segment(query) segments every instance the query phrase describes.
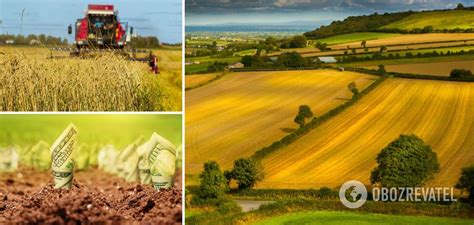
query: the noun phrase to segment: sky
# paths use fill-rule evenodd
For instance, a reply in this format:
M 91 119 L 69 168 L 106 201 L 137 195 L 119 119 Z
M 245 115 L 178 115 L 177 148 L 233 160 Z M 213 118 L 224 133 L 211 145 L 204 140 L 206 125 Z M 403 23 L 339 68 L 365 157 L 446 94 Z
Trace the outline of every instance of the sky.
M 185 10 L 186 12 L 186 25 L 205 25 L 228 24 L 270 24 L 285 23 L 296 21 L 325 22 L 335 20 L 341 20 L 352 15 L 361 15 L 365 14 L 401 11 L 416 10 L 424 10 L 450 8 L 455 8 L 458 3 L 462 3 L 466 6 L 474 6 L 474 0 L 186 0 Z
M 67 28 L 69 24 L 74 24 L 77 18 L 84 18 L 84 12 L 88 4 L 113 4 L 119 12 L 119 17 L 122 22 L 127 22 L 134 27 L 134 32 L 144 36 L 158 36 L 161 42 L 174 43 L 181 43 L 182 35 L 182 5 L 181 0 L 110 0 L 106 1 L 102 0 L 0 0 L 0 32 L 12 34 L 20 34 L 21 13 L 25 8 L 23 20 L 23 34 L 38 34 L 42 33 L 59 37 L 66 38 L 72 42 L 73 37 L 67 34 Z

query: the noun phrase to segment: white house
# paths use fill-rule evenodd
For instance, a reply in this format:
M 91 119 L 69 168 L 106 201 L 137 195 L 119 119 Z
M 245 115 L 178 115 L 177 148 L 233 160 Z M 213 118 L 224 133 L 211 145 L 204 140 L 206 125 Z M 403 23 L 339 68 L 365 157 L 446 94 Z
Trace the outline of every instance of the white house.
M 244 64 L 240 63 L 242 62 L 237 62 L 237 63 L 229 65 L 229 69 L 244 68 Z
M 324 63 L 335 63 L 337 62 L 336 58 L 331 56 L 326 56 L 328 57 L 318 57 L 319 60 Z

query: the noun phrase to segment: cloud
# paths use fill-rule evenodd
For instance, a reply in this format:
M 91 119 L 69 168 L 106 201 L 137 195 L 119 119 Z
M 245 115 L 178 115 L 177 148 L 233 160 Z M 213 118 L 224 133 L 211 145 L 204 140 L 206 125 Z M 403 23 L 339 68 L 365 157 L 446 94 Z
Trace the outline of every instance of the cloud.
M 376 11 L 393 11 L 414 10 L 431 9 L 446 8 L 461 2 L 467 5 L 473 5 L 472 0 L 186 0 L 186 13 L 194 14 L 195 13 L 203 14 L 226 13 L 236 13 L 262 11 L 270 13 L 290 11 L 319 11 L 336 10 L 340 11 L 349 10 Z

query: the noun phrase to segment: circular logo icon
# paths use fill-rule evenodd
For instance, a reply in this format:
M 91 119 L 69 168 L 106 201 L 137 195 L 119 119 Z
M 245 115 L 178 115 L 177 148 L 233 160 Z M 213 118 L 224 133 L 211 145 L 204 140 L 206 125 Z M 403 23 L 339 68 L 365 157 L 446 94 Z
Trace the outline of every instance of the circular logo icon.
M 341 187 L 339 191 L 339 197 L 342 204 L 347 207 L 353 209 L 361 207 L 366 201 L 367 197 L 367 190 L 364 184 L 359 181 L 355 180 L 351 180 L 346 182 L 341 186 Z

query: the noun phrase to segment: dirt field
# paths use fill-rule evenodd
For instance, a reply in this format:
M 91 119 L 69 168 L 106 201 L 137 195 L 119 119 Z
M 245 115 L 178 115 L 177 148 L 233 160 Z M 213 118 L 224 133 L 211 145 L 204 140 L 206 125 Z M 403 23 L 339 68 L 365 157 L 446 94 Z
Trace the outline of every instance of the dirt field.
M 467 60 L 465 61 L 444 62 L 428 63 L 418 63 L 408 64 L 390 65 L 386 65 L 385 68 L 387 71 L 392 72 L 407 73 L 428 75 L 445 76 L 449 76 L 451 71 L 454 69 L 466 69 L 474 71 L 474 60 Z M 367 66 L 363 68 L 373 69 L 377 69 L 379 66 Z
M 389 79 L 366 96 L 359 102 L 339 115 L 318 127 L 288 147 L 280 150 L 264 159 L 263 164 L 266 178 L 257 186 L 261 188 L 315 188 L 325 186 L 334 188 L 349 180 L 356 179 L 368 184 L 371 170 L 376 166 L 375 158 L 380 151 L 401 134 L 416 134 L 432 146 L 433 150 L 437 153 L 441 167 L 440 171 L 428 185 L 451 186 L 457 182 L 462 168 L 474 163 L 474 153 L 472 149 L 474 141 L 474 83 L 451 82 L 401 79 Z
M 190 88 L 198 86 L 207 82 L 213 79 L 218 75 L 220 75 L 217 73 L 211 73 L 213 74 L 208 74 L 190 75 L 186 75 L 185 78 L 185 86 L 186 88 Z
M 297 113 L 299 105 L 308 104 L 316 116 L 320 115 L 347 100 L 352 95 L 346 86 L 354 80 L 360 90 L 373 81 L 376 77 L 350 72 L 340 72 L 332 70 L 314 70 L 312 71 L 288 71 L 232 73 L 203 87 L 186 92 L 186 174 L 196 174 L 201 171 L 203 162 L 210 160 L 216 160 L 224 168 L 229 168 L 236 159 L 249 156 L 262 147 L 271 143 L 297 127 L 293 120 Z
M 0 174 L 0 224 L 12 223 L 17 224 L 181 224 L 182 218 L 182 211 L 181 206 L 182 202 L 181 179 L 180 175 L 175 178 L 175 188 L 157 191 L 148 186 L 132 183 L 127 183 L 123 180 L 95 169 L 85 172 L 76 172 L 73 187 L 69 190 L 55 190 L 50 172 L 39 172 L 24 168 L 17 172 Z
M 368 40 L 366 44 L 367 47 L 376 46 L 389 45 L 410 44 L 419 43 L 436 42 L 453 41 L 457 41 L 470 40 L 474 39 L 474 33 L 430 33 L 428 34 L 409 34 L 398 36 L 386 38 L 377 39 L 373 40 Z M 355 42 L 351 43 L 345 43 L 343 44 L 330 46 L 331 48 L 336 49 L 347 49 L 347 46 L 350 46 L 352 48 L 361 47 L 361 42 Z

